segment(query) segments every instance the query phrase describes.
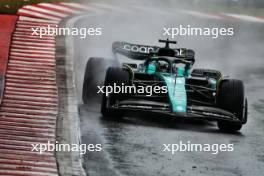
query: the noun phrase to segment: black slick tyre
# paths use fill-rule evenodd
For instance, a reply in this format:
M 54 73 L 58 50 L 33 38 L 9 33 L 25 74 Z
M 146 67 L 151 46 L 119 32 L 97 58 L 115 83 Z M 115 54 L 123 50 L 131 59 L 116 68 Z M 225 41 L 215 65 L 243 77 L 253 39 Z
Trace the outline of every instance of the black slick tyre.
M 102 97 L 101 110 L 101 112 L 104 118 L 113 119 L 121 119 L 123 115 L 118 109 L 114 109 L 110 107 L 115 104 L 116 101 L 121 101 L 127 96 L 126 94 L 118 93 L 110 93 L 107 97 L 105 92 Z M 106 90 L 106 86 L 114 86 L 114 84 L 117 86 L 122 86 L 129 85 L 129 81 L 130 77 L 129 73 L 121 68 L 115 67 L 109 67 L 106 73 L 104 86 Z
M 228 80 L 222 80 L 219 85 L 218 95 L 217 100 L 218 98 L 218 105 L 219 107 L 232 113 L 241 121 L 241 123 L 239 123 L 228 121 L 218 121 L 218 126 L 220 130 L 225 131 L 239 131 L 242 127 L 242 122 L 244 121 L 246 120 L 246 115 L 245 111 L 247 111 L 247 103 L 244 94 L 244 86 L 242 80 L 237 80 L 232 79 Z
M 105 75 L 106 71 L 109 66 L 117 66 L 119 63 L 115 60 L 108 59 L 97 57 L 91 57 L 86 64 L 84 77 L 82 93 L 82 99 L 84 104 L 87 104 L 91 98 L 97 98 L 95 97 L 99 95 L 97 93 L 98 89 L 97 86 L 103 86 L 104 82 Z

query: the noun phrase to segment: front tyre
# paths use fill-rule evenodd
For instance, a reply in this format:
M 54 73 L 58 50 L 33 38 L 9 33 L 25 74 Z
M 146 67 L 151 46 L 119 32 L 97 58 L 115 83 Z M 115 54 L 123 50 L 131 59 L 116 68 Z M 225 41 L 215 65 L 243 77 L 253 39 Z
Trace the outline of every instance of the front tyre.
M 115 109 L 111 109 L 111 106 L 115 104 L 117 100 L 118 101 L 122 101 L 126 96 L 125 94 L 119 93 L 118 94 L 110 93 L 107 97 L 105 92 L 102 97 L 101 110 L 102 115 L 107 118 L 116 119 L 121 119 L 123 115 L 123 114 L 118 111 L 118 109 L 114 110 Z M 105 82 L 104 86 L 112 86 L 113 88 L 114 84 L 121 87 L 122 86 L 129 85 L 129 82 L 130 76 L 128 72 L 123 70 L 122 68 L 114 67 L 109 67 L 106 73 Z
M 232 113 L 241 121 L 241 123 L 232 122 L 226 121 L 218 121 L 218 126 L 220 130 L 227 131 L 239 131 L 242 127 L 242 123 L 246 122 L 247 104 L 244 94 L 244 86 L 242 81 L 240 80 L 234 80 L 230 79 L 232 80 L 222 80 L 219 85 L 218 96 L 218 105 L 219 107 Z
M 103 86 L 105 77 L 105 74 L 109 66 L 118 66 L 119 64 L 116 60 L 108 59 L 97 57 L 91 57 L 86 64 L 85 72 L 84 77 L 82 93 L 82 97 L 83 101 L 84 104 L 88 104 L 91 99 L 96 97 L 97 99 L 97 93 L 98 89 L 97 86 Z

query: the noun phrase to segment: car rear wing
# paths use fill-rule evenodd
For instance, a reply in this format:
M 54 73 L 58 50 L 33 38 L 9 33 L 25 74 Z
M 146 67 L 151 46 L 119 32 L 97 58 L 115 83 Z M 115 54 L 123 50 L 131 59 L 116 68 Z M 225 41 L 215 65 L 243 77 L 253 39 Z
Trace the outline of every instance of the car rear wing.
M 154 46 L 143 45 L 133 44 L 127 42 L 123 42 L 117 41 L 112 44 L 112 50 L 114 55 L 116 56 L 116 54 L 120 54 L 132 59 L 139 60 L 144 60 L 152 56 L 158 56 L 158 51 L 163 48 L 162 47 Z M 185 58 L 189 60 L 194 60 L 194 58 L 195 54 L 193 50 L 184 48 L 176 48 L 178 49 L 173 49 L 175 52 L 175 56 L 173 57 L 181 58 Z

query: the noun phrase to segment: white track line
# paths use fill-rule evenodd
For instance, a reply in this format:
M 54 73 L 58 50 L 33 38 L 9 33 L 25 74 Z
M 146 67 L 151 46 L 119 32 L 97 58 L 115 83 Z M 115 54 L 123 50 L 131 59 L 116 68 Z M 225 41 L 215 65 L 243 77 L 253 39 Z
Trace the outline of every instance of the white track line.
M 24 33 L 24 31 L 33 33 L 33 31 L 30 27 L 30 29 L 28 28 L 24 28 L 18 27 L 14 30 L 19 31 L 23 31 Z M 33 27 L 32 26 L 32 28 L 33 28 Z
M 13 37 L 12 40 L 19 41 L 27 41 L 36 42 L 40 43 L 38 42 L 49 43 L 55 43 L 55 40 L 51 39 L 50 40 L 46 40 L 41 38 L 25 38 L 17 37 Z
M 137 11 L 143 12 L 144 13 L 148 12 L 150 13 L 154 13 L 164 15 L 173 15 L 176 13 L 174 12 L 161 10 L 161 9 L 146 7 L 139 6 L 138 6 L 131 7 Z
M 26 100 L 38 101 L 43 102 L 41 101 L 53 102 L 57 102 L 57 98 L 46 98 L 40 97 L 42 98 L 37 97 L 21 96 L 15 95 L 11 95 L 5 94 L 4 97 L 8 98 L 12 98 L 17 99 L 15 98 Z M 7 83 L 7 86 L 10 87 L 19 87 L 21 86 L 16 86 L 16 85 L 17 84 L 13 84 Z M 50 89 L 49 87 L 51 86 L 42 86 L 48 89 Z M 32 86 L 38 88 L 38 87 L 42 87 L 40 86 Z M 11 85 L 15 85 L 15 86 L 13 86 Z M 53 87 L 52 89 L 54 89 Z
M 53 165 L 53 164 L 48 162 L 38 161 L 22 161 L 18 159 L 15 159 L 15 158 L 11 160 L 21 164 L 31 165 L 35 165 L 36 164 L 38 166 L 44 166 L 49 168 L 50 166 L 52 169 Z M 30 142 L 22 141 L 24 142 L 18 141 L 12 141 L 13 143 L 17 143 L 17 145 L 22 145 L 20 144 L 24 145 L 22 144 L 26 145 L 24 144 L 31 146 L 31 143 Z M 0 139 L 5 143 L 10 142 L 10 141 L 4 139 Z M 7 160 L 5 159 L 0 159 L 0 162 L 5 161 Z M 38 143 L 34 143 L 32 144 L 36 144 Z
M 59 3 L 67 6 L 69 6 L 80 9 L 81 10 L 87 10 L 87 6 L 76 3 L 65 3 L 61 2 L 63 3 Z
M 34 39 L 30 38 L 31 39 L 27 38 L 23 38 L 13 37 L 13 41 L 20 41 L 27 42 L 40 43 L 44 43 L 55 44 L 55 40 L 47 40 L 40 38 L 38 39 Z
M 22 92 L 16 91 L 7 91 L 6 89 L 6 94 L 18 95 L 37 97 L 42 98 L 40 97 L 47 98 L 58 98 L 56 97 L 58 96 L 54 95 L 35 93 Z M 37 106 L 28 105 L 24 104 L 20 104 L 15 102 L 13 103 L 5 103 L 6 106 L 10 106 L 10 105 L 19 107 L 20 108 L 26 108 L 30 109 L 31 107 L 35 109 L 41 109 L 56 110 L 56 108 L 54 107 L 46 107 L 41 105 Z
M 35 119 L 40 118 L 44 119 L 47 118 L 47 121 L 48 123 L 51 119 L 52 121 L 56 118 L 50 116 L 42 115 L 37 115 L 25 114 L 21 114 L 10 112 L 6 112 L 0 111 L 0 115 L 3 116 L 8 116 L 16 118 L 27 119 L 33 119 L 31 118 Z M 17 100 L 19 101 L 23 101 L 25 100 Z M 13 99 L 8 99 L 9 101 Z M 40 103 L 38 102 L 33 102 L 36 103 Z M 26 102 L 28 102 L 28 101 L 24 101 Z M 13 101 L 15 101 L 14 99 Z
M 225 19 L 222 17 L 217 15 L 213 15 L 209 14 L 196 11 L 184 10 L 178 10 L 178 12 L 179 12 L 190 15 L 197 17 L 203 18 L 214 19 Z
M 45 173 L 47 174 L 50 173 L 56 173 L 57 171 L 57 169 L 50 168 L 38 166 L 29 166 L 31 165 L 27 166 L 31 168 L 31 170 L 38 170 L 38 172 L 42 170 L 44 174 Z M 0 165 L 6 169 L 4 170 L 11 170 L 13 171 L 17 169 L 17 168 L 21 168 L 21 166 L 22 168 L 21 163 L 17 164 L 11 163 L 13 164 L 2 164 Z M 29 151 L 32 150 L 32 146 L 29 150 L 28 148 Z M 15 172 L 14 175 L 16 175 Z M 27 174 L 28 173 L 24 174 L 27 175 Z M 27 152 L 30 153 L 32 152 Z M 17 149 L 16 151 L 18 151 Z
M 51 47 L 55 47 L 55 44 L 43 43 L 37 43 L 27 42 L 17 41 L 13 41 L 12 44 L 19 44 L 23 45 L 36 46 L 40 46 Z
M 13 45 L 15 44 L 11 45 L 11 48 L 19 48 L 26 49 L 26 50 L 30 49 L 41 50 L 39 51 L 44 50 L 42 51 L 46 50 L 51 51 L 55 51 L 55 48 L 51 47 L 38 47 L 32 46 L 18 45 Z
M 55 77 L 55 74 L 53 73 L 47 73 L 43 72 L 45 73 L 41 72 L 43 73 L 35 72 L 21 71 L 19 71 L 7 70 L 7 74 L 18 75 L 33 75 L 31 76 L 35 75 L 41 77 Z
M 65 11 L 69 13 L 76 14 L 81 12 L 74 10 L 73 10 L 64 6 L 62 6 L 58 4 L 44 3 L 40 3 L 39 5 L 48 7 L 56 9 Z
M 225 16 L 234 18 L 245 21 L 254 22 L 260 23 L 264 23 L 264 19 L 259 18 L 252 16 L 239 14 L 225 13 L 220 13 Z
M 24 33 L 24 35 L 22 35 L 19 33 L 15 33 L 14 32 L 13 37 L 21 37 L 25 39 L 38 39 L 41 37 L 34 35 L 29 35 Z M 45 38 L 43 35 L 41 39 L 44 40 L 55 40 L 55 37 L 49 37 L 45 36 Z
M 18 24 L 17 23 L 16 28 L 23 28 L 27 29 L 38 28 L 56 28 L 59 26 L 55 25 L 48 25 L 50 24 L 42 25 L 37 25 L 23 24 Z
M 39 35 L 31 35 L 34 33 L 31 31 L 15 31 L 14 34 L 24 35 L 26 37 L 35 36 L 39 37 Z M 45 38 L 52 37 L 54 38 L 56 36 L 51 36 L 44 35 L 41 37 Z
M 47 85 L 55 85 L 53 81 L 55 80 L 55 76 L 54 78 L 50 77 L 45 77 L 41 76 L 37 77 L 34 77 L 30 75 L 31 76 L 26 76 L 22 74 L 17 74 L 19 75 L 9 75 L 5 78 L 8 80 L 11 80 L 12 83 L 12 80 L 16 80 L 29 81 L 29 82 L 42 84 L 45 83 Z M 46 91 L 45 93 L 47 93 Z M 51 91 L 50 93 L 52 93 Z
M 20 141 L 29 141 L 33 142 L 44 141 L 54 141 L 54 138 L 52 137 L 45 137 L 47 136 L 38 137 L 32 136 L 34 137 L 24 136 L 20 136 L 22 135 L 16 136 L 15 136 L 11 134 L 12 135 L 8 134 L 1 134 L 0 140 L 2 136 L 7 136 L 11 138 L 11 140 Z M 22 113 L 18 113 L 23 115 L 25 114 Z M 15 156 L 11 158 L 15 158 L 17 159 Z M 27 173 L 28 175 L 28 172 Z
M 15 70 L 26 71 L 24 70 L 32 71 L 36 70 L 36 72 L 40 72 L 51 73 L 55 74 L 55 70 L 51 68 L 47 67 L 31 66 L 19 64 L 16 64 L 8 63 L 8 68 L 9 66 L 10 70 Z M 43 82 L 52 82 L 50 81 L 42 80 L 38 80 L 38 81 Z M 15 78 L 9 78 L 12 79 L 17 79 Z M 33 80 L 31 81 L 35 81 L 37 80 Z
M 46 34 L 42 34 L 40 37 L 40 33 L 38 29 L 37 34 L 38 35 L 35 34 L 33 29 L 36 29 L 34 27 L 30 28 L 17 27 L 15 30 L 17 31 L 15 32 L 27 32 L 27 34 L 30 34 L 32 36 L 38 36 L 39 38 L 43 36 L 43 38 L 48 37 L 56 37 L 54 35 Z M 54 29 L 56 28 L 52 28 L 50 29 Z
M 49 10 L 42 8 L 29 5 L 27 6 L 22 7 L 25 9 L 35 10 L 36 11 L 43 12 L 44 13 L 53 15 L 63 18 L 67 17 L 69 15 L 65 14 L 59 13 L 55 11 Z
M 44 103 L 35 102 L 31 102 L 20 100 L 11 100 L 13 99 L 9 100 L 7 99 L 2 101 L 5 103 L 17 103 L 26 104 L 34 106 L 38 106 L 40 105 L 48 107 L 52 107 L 56 108 L 58 107 L 53 104 L 42 102 Z M 29 90 L 26 91 L 22 89 L 17 90 L 15 91 L 25 92 L 29 92 Z M 32 120 L 34 119 L 30 119 L 24 118 L 27 120 Z M 18 118 L 15 116 L 13 116 L 13 118 Z M 33 92 L 36 93 L 40 93 L 42 92 Z M 52 126 L 56 125 L 54 123 L 54 125 L 50 124 Z M 42 94 L 46 93 L 45 92 L 43 93 Z M 11 116 L 13 115 L 8 115 Z M 37 118 L 36 120 L 38 120 Z
M 33 64 L 35 64 L 40 63 L 44 65 L 45 63 L 51 65 L 51 64 L 55 64 L 55 63 L 54 59 L 46 58 L 31 58 L 27 57 L 15 56 L 10 56 L 10 62 L 11 60 L 14 61 L 20 61 L 27 62 Z
M 108 10 L 112 11 L 113 12 L 118 12 L 130 14 L 130 13 L 134 13 L 134 11 L 130 9 L 121 7 L 117 7 L 115 6 L 109 5 L 98 3 L 89 3 L 89 7 L 96 12 L 108 12 Z
M 45 54 L 38 54 L 24 53 L 16 52 L 12 52 L 11 51 L 10 56 L 24 56 L 26 58 L 36 57 L 37 59 L 38 57 L 45 58 L 49 58 L 54 59 L 55 57 L 55 55 Z
M 28 22 L 29 21 L 43 23 L 47 23 L 58 24 L 58 21 L 54 20 L 50 20 L 44 19 L 34 18 L 26 16 L 22 16 L 24 15 L 20 16 L 19 17 L 19 21 L 27 21 Z
M 61 19 L 62 18 L 59 18 L 48 15 L 37 12 L 35 12 L 25 9 L 19 9 L 18 13 L 28 14 L 28 15 L 42 18 L 51 20 L 59 22 Z
M 3 144 L 13 144 L 19 146 L 31 146 L 31 143 L 29 142 L 24 141 L 22 142 L 20 141 L 10 141 L 6 139 L 1 139 L 2 142 L 3 140 Z M 23 120 L 27 124 L 31 122 L 33 122 L 33 125 L 36 126 L 41 126 L 41 124 L 36 124 L 36 121 L 32 120 L 28 121 L 24 119 L 21 121 L 18 122 L 14 121 L 18 118 L 11 118 L 12 120 L 11 124 L 15 123 L 13 124 L 23 123 Z M 45 165 L 46 167 L 53 166 L 47 163 L 43 162 L 39 161 L 41 162 L 36 162 L 37 166 L 39 164 Z M 30 163 L 32 162 L 24 161 L 19 161 L 22 163 L 26 163 L 30 164 L 28 163 L 34 164 L 34 162 Z M 47 126 L 49 128 L 53 128 L 53 127 L 49 125 L 44 125 Z M 10 119 L 8 118 L 4 119 L 7 121 Z M 0 158 L 0 162 L 4 160 Z M 1 122 L 3 122 L 2 118 L 1 120 L 0 118 Z M 35 144 L 37 144 L 37 142 L 32 143 Z M 26 143 L 22 143 L 24 142 L 25 142 Z
M 58 174 L 50 173 L 45 173 L 30 171 L 13 170 L 6 170 L 6 169 L 2 171 L 1 170 L 0 168 L 0 172 L 4 174 L 2 175 L 32 175 L 45 176 L 49 175 L 50 176 L 58 176 Z
M 38 134 L 42 134 L 54 136 L 52 134 L 54 131 L 54 129 L 43 129 L 28 127 L 22 127 L 16 126 L 14 130 L 15 131 L 30 132 L 36 132 L 37 130 Z M 24 109 L 29 109 L 25 107 L 21 107 L 21 109 L 26 108 Z M 5 125 L 1 125 L 0 123 L 0 127 L 2 127 Z M 39 111 L 44 111 L 45 109 L 41 110 Z M 13 128 L 15 127 L 11 127 L 11 131 Z M 53 110 L 49 110 L 47 111 L 51 111 Z M 6 107 L 8 106 L 3 105 Z M 50 155 L 52 154 L 50 153 L 49 153 Z M 1 151 L 1 146 L 0 149 Z M 11 106 L 10 108 L 12 108 Z M 14 108 L 16 108 L 15 106 Z M 20 108 L 19 106 L 18 108 Z M 10 127 L 9 125 L 8 127 Z
M 11 48 L 11 50 L 9 51 L 14 52 L 21 52 L 26 53 L 24 52 L 35 53 L 50 54 L 54 55 L 55 57 L 55 51 L 47 51 L 43 50 L 45 51 L 41 50 L 32 50 L 18 49 Z
M 29 61 L 21 60 L 11 59 L 10 58 L 9 63 L 18 64 L 32 66 L 40 66 L 51 67 L 55 67 L 55 62 L 41 62 L 43 63 Z
M 54 59 L 46 59 L 34 58 L 22 57 L 14 56 L 10 56 L 10 61 L 17 61 L 28 62 L 30 64 L 41 64 L 46 65 L 44 64 L 48 65 L 52 65 L 56 63 L 55 62 Z
M 48 20 L 40 19 L 40 21 L 35 21 L 39 18 L 34 18 L 23 16 L 21 17 L 25 17 L 27 19 L 32 19 L 28 21 L 29 20 L 21 20 L 17 21 L 17 24 L 26 25 L 30 25 L 34 26 L 41 25 L 39 26 L 45 25 L 49 25 L 54 26 L 59 24 L 51 23 L 54 21 Z
M 14 128 L 9 129 L 8 131 L 12 131 L 13 134 L 13 132 L 16 133 L 20 133 L 28 135 L 26 134 L 31 133 L 36 133 L 40 135 L 44 135 L 48 137 L 55 137 L 53 136 L 55 135 L 50 132 L 36 132 L 36 130 L 31 131 L 33 130 L 27 132 L 23 131 L 21 133 L 21 130 L 29 129 L 24 127 L 23 128 L 21 127 L 17 127 L 17 130 L 14 130 Z M 30 112 L 30 110 L 22 109 L 18 108 L 6 107 L 3 106 L 3 109 L 7 109 L 24 112 Z M 8 129 L 4 129 L 4 130 L 0 128 L 1 133 L 2 132 L 6 132 L 4 133 L 8 132 L 6 130 Z M 37 112 L 34 110 L 32 110 L 32 112 Z M 49 112 L 48 110 L 47 112 Z M 51 112 L 50 114 L 52 114 Z
M 38 89 L 24 88 L 10 87 L 5 88 L 8 90 L 12 90 L 24 92 L 28 92 L 41 93 L 54 94 L 54 91 L 53 90 L 49 90 L 45 89 L 46 90 L 42 89 L 43 90 Z M 46 103 L 48 107 L 49 104 L 53 106 L 56 106 L 56 104 L 52 103 L 54 104 L 50 103 L 42 102 L 40 103 Z M 37 104 L 37 102 L 33 102 L 35 101 L 31 102 L 32 103 L 33 103 Z M 22 101 L 24 100 L 20 100 L 18 101 Z
M 26 62 L 30 64 L 36 64 L 49 65 L 53 65 L 51 66 L 55 65 L 55 61 L 51 59 L 47 59 L 31 58 L 20 57 L 14 56 L 10 56 L 10 62 L 13 61 L 17 61 Z
M 42 69 L 44 70 L 40 69 L 42 70 L 35 68 L 30 68 L 21 66 L 23 67 L 19 67 L 18 65 L 13 65 L 13 67 L 11 63 L 11 65 L 9 64 L 8 63 L 9 69 L 10 70 L 17 70 L 22 71 L 33 72 L 37 72 L 37 73 L 39 72 L 51 74 L 55 75 L 55 70 L 50 70 Z
M 9 82 L 23 83 L 27 83 L 35 85 L 55 85 L 55 83 L 54 82 L 46 81 L 35 81 L 23 79 L 21 79 L 7 78 L 6 81 Z M 44 96 L 44 95 L 48 97 L 57 97 L 57 95 L 50 94 L 52 95 L 46 94 L 39 94 L 40 96 Z M 18 94 L 23 93 L 19 91 L 14 90 L 16 91 L 11 91 L 5 90 L 6 92 L 10 92 Z M 34 93 L 30 92 L 26 92 L 28 93 L 22 92 L 26 94 L 24 95 L 30 95 Z M 37 93 L 36 96 L 38 96 Z
M 17 20 L 22 21 L 28 22 L 31 21 L 32 22 L 45 23 L 58 24 L 58 21 L 54 20 L 48 20 L 36 18 L 32 18 L 27 16 L 22 16 L 24 15 L 18 17 L 20 18 Z
M 25 25 L 37 26 L 40 25 L 40 26 L 47 25 L 56 26 L 59 24 L 56 24 L 48 22 L 44 22 L 30 21 L 26 21 L 20 20 L 16 22 L 18 23 L 16 24 Z M 36 18 L 31 18 L 34 19 Z

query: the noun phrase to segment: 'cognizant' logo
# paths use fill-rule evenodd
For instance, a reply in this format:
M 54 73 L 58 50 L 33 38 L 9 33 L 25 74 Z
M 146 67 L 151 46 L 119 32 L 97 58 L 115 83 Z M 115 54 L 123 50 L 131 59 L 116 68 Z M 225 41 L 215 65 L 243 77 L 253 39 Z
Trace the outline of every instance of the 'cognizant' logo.
M 137 45 L 124 44 L 123 47 L 124 50 L 131 52 L 142 53 L 144 54 L 157 53 L 160 48 L 158 47 L 147 46 Z M 185 56 L 185 55 L 184 51 L 187 49 L 178 48 L 180 49 L 176 49 L 174 50 L 175 52 L 175 56 L 181 57 Z
M 135 45 L 125 44 L 123 47 L 123 49 L 131 52 L 136 52 L 141 53 L 148 54 L 152 52 L 157 52 L 158 48 L 156 48 L 149 46 L 145 46 Z

